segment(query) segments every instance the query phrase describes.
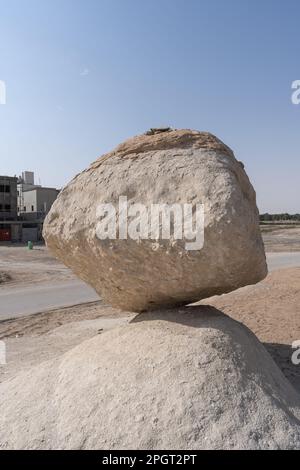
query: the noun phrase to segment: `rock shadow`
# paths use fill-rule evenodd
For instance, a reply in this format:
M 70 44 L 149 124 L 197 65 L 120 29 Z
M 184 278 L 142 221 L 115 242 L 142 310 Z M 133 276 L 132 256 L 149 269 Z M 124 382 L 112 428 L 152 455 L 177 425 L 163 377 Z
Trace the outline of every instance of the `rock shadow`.
M 293 364 L 292 359 L 292 355 L 295 350 L 291 346 L 286 344 L 272 343 L 263 343 L 266 349 L 276 364 L 295 389 L 300 393 L 300 364 L 298 365 Z

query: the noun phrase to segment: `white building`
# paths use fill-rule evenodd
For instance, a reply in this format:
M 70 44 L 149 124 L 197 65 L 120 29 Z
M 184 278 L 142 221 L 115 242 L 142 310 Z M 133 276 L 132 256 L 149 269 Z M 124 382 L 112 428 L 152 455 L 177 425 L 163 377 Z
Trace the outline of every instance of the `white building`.
M 36 185 L 34 181 L 34 172 L 25 171 L 19 178 L 17 187 L 18 201 L 18 218 L 21 232 L 19 234 L 20 239 L 24 242 L 42 240 L 42 234 L 43 222 L 59 192 L 56 188 L 43 187 L 40 185 Z
M 40 185 L 34 185 L 34 173 L 26 171 L 22 173 L 22 177 L 19 178 L 18 187 L 18 214 L 25 220 L 43 220 L 49 211 L 59 192 L 56 188 L 43 187 Z

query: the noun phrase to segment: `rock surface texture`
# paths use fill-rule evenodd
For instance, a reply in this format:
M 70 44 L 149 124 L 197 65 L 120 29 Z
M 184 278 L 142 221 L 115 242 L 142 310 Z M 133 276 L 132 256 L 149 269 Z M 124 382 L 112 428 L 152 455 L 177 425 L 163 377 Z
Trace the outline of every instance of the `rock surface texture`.
M 264 249 L 260 233 L 255 193 L 241 163 L 235 159 L 232 151 L 216 137 L 208 133 L 188 130 L 171 130 L 135 137 L 118 146 L 113 152 L 103 156 L 75 178 L 63 189 L 47 217 L 44 227 L 44 237 L 51 251 L 81 278 L 88 283 L 110 304 L 125 310 L 144 311 L 163 306 L 182 305 L 214 295 L 228 292 L 245 285 L 256 283 L 265 277 L 267 272 Z M 127 196 L 128 204 L 139 203 L 149 207 L 153 204 L 204 204 L 204 245 L 202 249 L 187 251 L 185 240 L 171 239 L 130 239 L 100 240 L 97 236 L 97 212 L 99 204 L 112 203 L 117 209 L 120 196 Z
M 21 449 L 221 449 L 300 449 L 300 397 L 285 378 L 259 341 L 247 328 L 211 307 L 196 306 L 142 313 L 128 325 L 116 328 L 82 343 L 62 356 L 23 373 L 0 385 L 0 448 Z

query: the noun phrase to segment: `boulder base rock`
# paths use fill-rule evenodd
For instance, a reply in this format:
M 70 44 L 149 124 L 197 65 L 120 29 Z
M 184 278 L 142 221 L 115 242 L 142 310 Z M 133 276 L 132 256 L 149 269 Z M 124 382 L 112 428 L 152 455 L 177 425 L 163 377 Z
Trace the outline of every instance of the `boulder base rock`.
M 259 341 L 247 328 L 211 307 L 194 307 L 151 312 L 136 317 L 130 324 L 110 331 L 84 342 L 58 359 L 45 363 L 0 385 L 0 448 L 5 449 L 240 449 L 300 449 L 300 397 L 283 375 Z
M 236 160 L 231 150 L 219 140 L 209 133 L 187 130 L 172 130 L 133 138 L 122 144 L 109 154 L 104 155 L 67 185 L 56 200 L 45 222 L 44 235 L 47 244 L 54 254 L 90 285 L 110 304 L 125 310 L 140 311 L 193 302 L 214 295 L 228 292 L 248 284 L 256 283 L 265 277 L 267 272 L 264 250 L 260 232 L 255 193 L 241 163 Z M 97 210 L 100 204 L 111 203 L 118 209 L 119 196 L 127 196 L 128 204 L 139 203 L 149 208 L 152 204 L 204 204 L 204 248 L 191 251 L 186 250 L 186 240 L 171 239 L 130 239 L 100 240 L 97 236 Z

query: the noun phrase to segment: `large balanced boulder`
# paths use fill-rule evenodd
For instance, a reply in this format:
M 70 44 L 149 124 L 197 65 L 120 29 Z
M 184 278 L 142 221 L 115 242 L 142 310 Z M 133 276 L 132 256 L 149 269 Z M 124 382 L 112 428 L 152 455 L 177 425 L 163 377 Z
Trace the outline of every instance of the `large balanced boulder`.
M 300 397 L 280 371 L 259 341 L 247 328 L 213 308 L 200 306 L 144 313 L 137 317 L 128 325 L 119 327 L 85 341 L 59 358 L 40 365 L 0 385 L 0 449 L 244 449 L 300 449 Z
M 184 304 L 217 294 L 225 293 L 246 285 L 256 283 L 265 277 L 267 272 L 264 249 L 259 227 L 259 220 L 255 192 L 244 170 L 243 164 L 235 159 L 232 151 L 216 137 L 208 133 L 188 130 L 168 130 L 164 132 L 155 132 L 133 138 L 120 145 L 112 152 L 101 157 L 87 169 L 73 179 L 61 192 L 46 219 L 44 227 L 44 238 L 51 251 L 102 296 L 110 304 L 125 310 L 138 311 L 153 309 L 163 305 L 167 306 Z M 99 214 L 99 207 L 104 204 L 112 204 L 116 211 L 115 224 L 121 221 L 120 196 L 128 201 L 128 206 L 139 204 L 148 209 L 157 204 L 184 206 L 189 204 L 195 208 L 194 215 L 202 207 L 204 211 L 203 232 L 203 246 L 198 243 L 195 249 L 189 249 L 185 233 L 182 239 L 175 235 L 176 219 L 170 216 L 170 236 L 165 236 L 162 231 L 162 219 L 158 219 L 159 232 L 145 232 L 144 225 L 138 237 L 124 235 L 119 224 L 114 237 L 103 237 L 99 232 L 99 222 L 104 220 Z

